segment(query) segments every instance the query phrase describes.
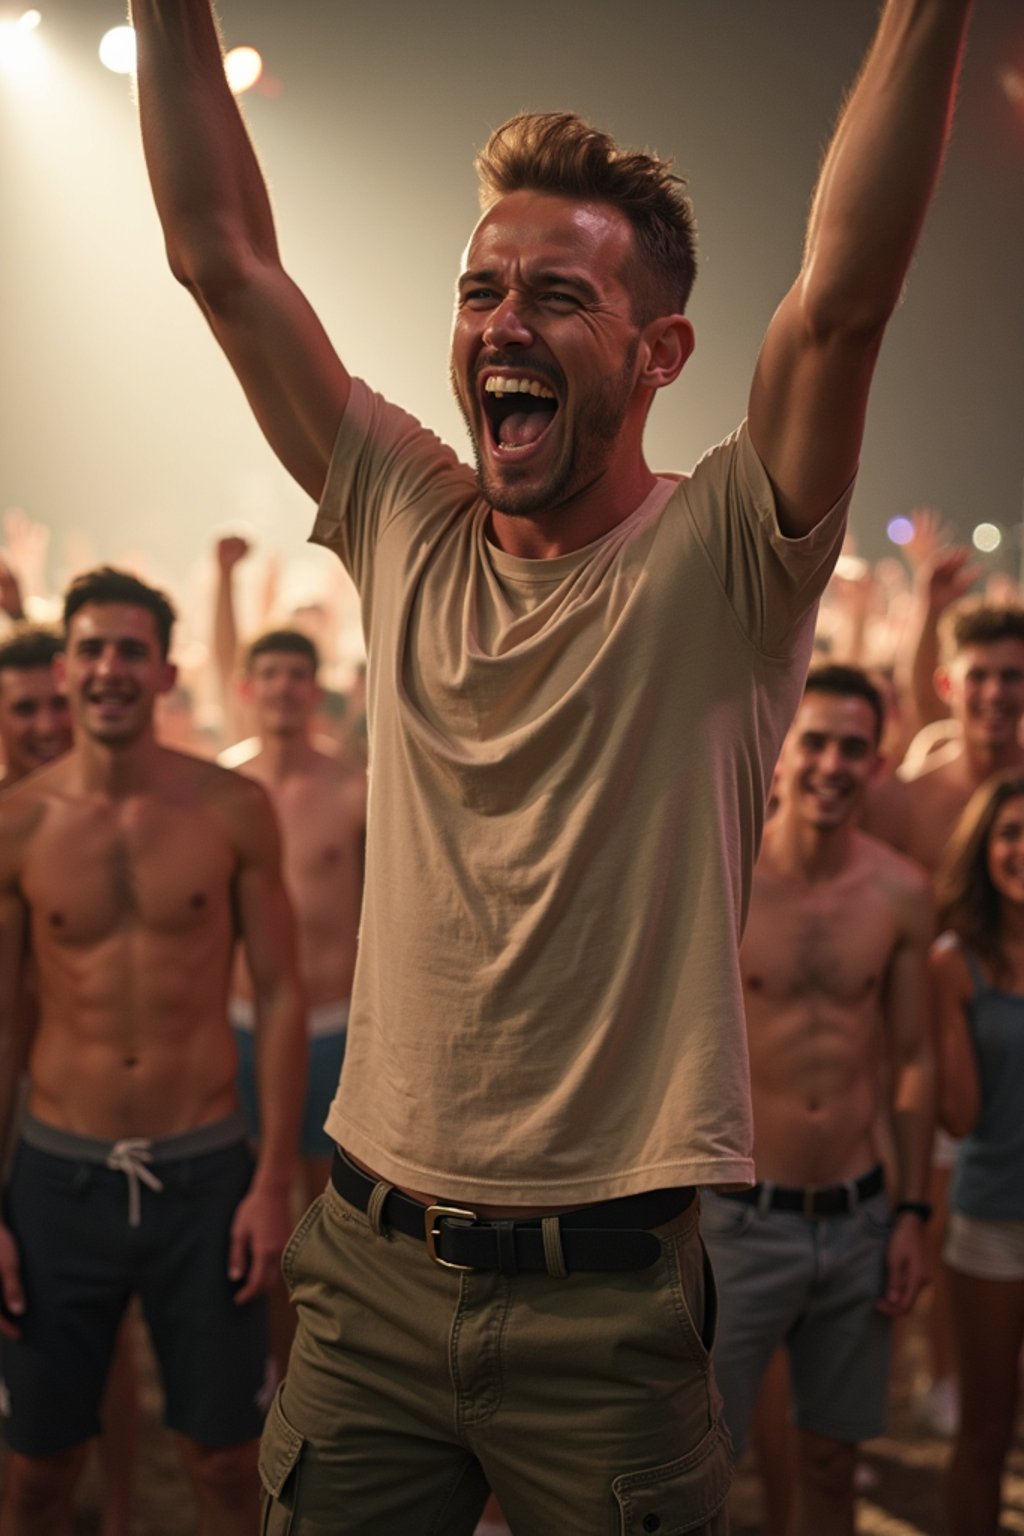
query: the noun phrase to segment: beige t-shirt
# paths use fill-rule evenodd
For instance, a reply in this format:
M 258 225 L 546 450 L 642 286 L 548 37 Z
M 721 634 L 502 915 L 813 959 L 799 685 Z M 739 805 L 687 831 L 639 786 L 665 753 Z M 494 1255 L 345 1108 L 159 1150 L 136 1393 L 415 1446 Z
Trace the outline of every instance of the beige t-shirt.
M 471 1202 L 577 1204 L 668 1185 L 750 1183 L 754 1178 L 746 1044 L 737 954 L 771 773 L 804 681 L 816 603 L 840 547 L 848 495 L 809 537 L 787 541 L 777 529 L 771 486 L 743 428 L 701 460 L 690 478 L 665 478 L 623 522 L 584 549 L 546 561 L 512 557 L 487 542 L 488 513 L 472 472 L 418 422 L 355 382 L 312 538 L 338 552 L 360 589 L 369 662 L 370 794 L 366 888 L 345 1066 L 326 1129 L 341 1145 L 393 1183 Z

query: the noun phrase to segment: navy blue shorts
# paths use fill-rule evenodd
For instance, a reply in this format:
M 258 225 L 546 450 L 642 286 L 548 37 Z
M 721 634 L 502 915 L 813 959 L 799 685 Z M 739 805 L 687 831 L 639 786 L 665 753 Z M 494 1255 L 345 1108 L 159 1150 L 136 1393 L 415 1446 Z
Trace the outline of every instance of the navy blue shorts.
M 263 1297 L 237 1307 L 227 1272 L 230 1226 L 252 1178 L 253 1158 L 245 1140 L 198 1154 L 167 1159 L 161 1153 L 186 1137 L 154 1142 L 149 1169 L 164 1187 L 159 1192 L 137 1181 L 135 1206 L 126 1174 L 95 1160 L 100 1143 L 46 1128 L 48 1144 L 80 1145 L 82 1156 L 18 1142 L 4 1202 L 4 1218 L 18 1242 L 26 1304 L 20 1341 L 0 1340 L 7 1443 L 17 1453 L 41 1457 L 70 1448 L 99 1433 L 101 1400 L 118 1330 L 131 1295 L 139 1295 L 162 1374 L 168 1427 L 203 1445 L 217 1448 L 246 1442 L 261 1433 L 266 1403 L 267 1336 Z

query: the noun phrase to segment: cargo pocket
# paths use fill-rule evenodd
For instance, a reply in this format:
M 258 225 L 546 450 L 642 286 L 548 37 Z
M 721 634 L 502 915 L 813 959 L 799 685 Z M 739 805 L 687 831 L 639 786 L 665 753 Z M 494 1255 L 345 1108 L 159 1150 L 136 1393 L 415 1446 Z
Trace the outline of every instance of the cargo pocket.
M 620 1510 L 620 1536 L 679 1536 L 683 1533 L 705 1532 L 709 1536 L 724 1536 L 727 1531 L 726 1501 L 732 1479 L 732 1457 L 730 1439 L 722 1421 L 717 1421 L 701 1442 L 686 1456 L 661 1466 L 616 1478 L 611 1486 Z
M 261 1536 L 288 1536 L 297 1518 L 303 1437 L 288 1423 L 281 1406 L 282 1385 L 277 1390 L 266 1421 L 260 1446 L 258 1464 L 262 1490 Z

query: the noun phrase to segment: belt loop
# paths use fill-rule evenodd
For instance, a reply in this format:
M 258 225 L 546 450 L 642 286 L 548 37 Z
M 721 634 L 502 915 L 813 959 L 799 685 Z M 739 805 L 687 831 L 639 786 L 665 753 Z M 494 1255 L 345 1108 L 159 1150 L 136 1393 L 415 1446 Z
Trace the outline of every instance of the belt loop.
M 845 1179 L 843 1184 L 847 1192 L 847 1208 L 849 1214 L 854 1214 L 858 1210 L 860 1203 L 860 1197 L 856 1179 Z
M 376 1183 L 370 1195 L 366 1210 L 367 1218 L 372 1231 L 378 1236 L 384 1236 L 382 1215 L 384 1204 L 394 1187 L 388 1182 L 381 1180 Z
M 772 1209 L 774 1186 L 773 1182 L 765 1180 L 758 1183 L 755 1187 L 757 1194 L 757 1206 L 758 1214 L 764 1216 Z
M 558 1217 L 553 1215 L 542 1218 L 541 1225 L 544 1253 L 548 1275 L 557 1278 L 566 1278 L 568 1274 L 561 1238 L 561 1231 Z

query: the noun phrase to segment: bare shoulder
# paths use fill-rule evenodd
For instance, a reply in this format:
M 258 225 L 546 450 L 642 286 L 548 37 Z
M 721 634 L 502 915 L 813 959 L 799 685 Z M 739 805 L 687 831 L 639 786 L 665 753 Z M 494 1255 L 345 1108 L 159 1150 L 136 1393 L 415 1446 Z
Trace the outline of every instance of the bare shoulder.
M 923 923 L 930 932 L 932 903 L 930 878 L 925 868 L 916 860 L 894 848 L 891 844 L 865 832 L 858 832 L 855 841 L 856 857 L 874 891 L 887 899 L 913 930 L 919 930 Z
M 267 792 L 256 779 L 202 758 L 167 749 L 165 756 L 165 773 L 175 788 L 223 821 L 232 840 L 248 844 L 266 823 L 274 827 L 274 816 Z
M 1 879 L 9 880 L 29 848 L 36 833 L 46 820 L 50 810 L 58 801 L 67 798 L 66 764 L 62 761 L 38 770 L 8 786 L 0 786 L 0 863 L 2 867 Z

